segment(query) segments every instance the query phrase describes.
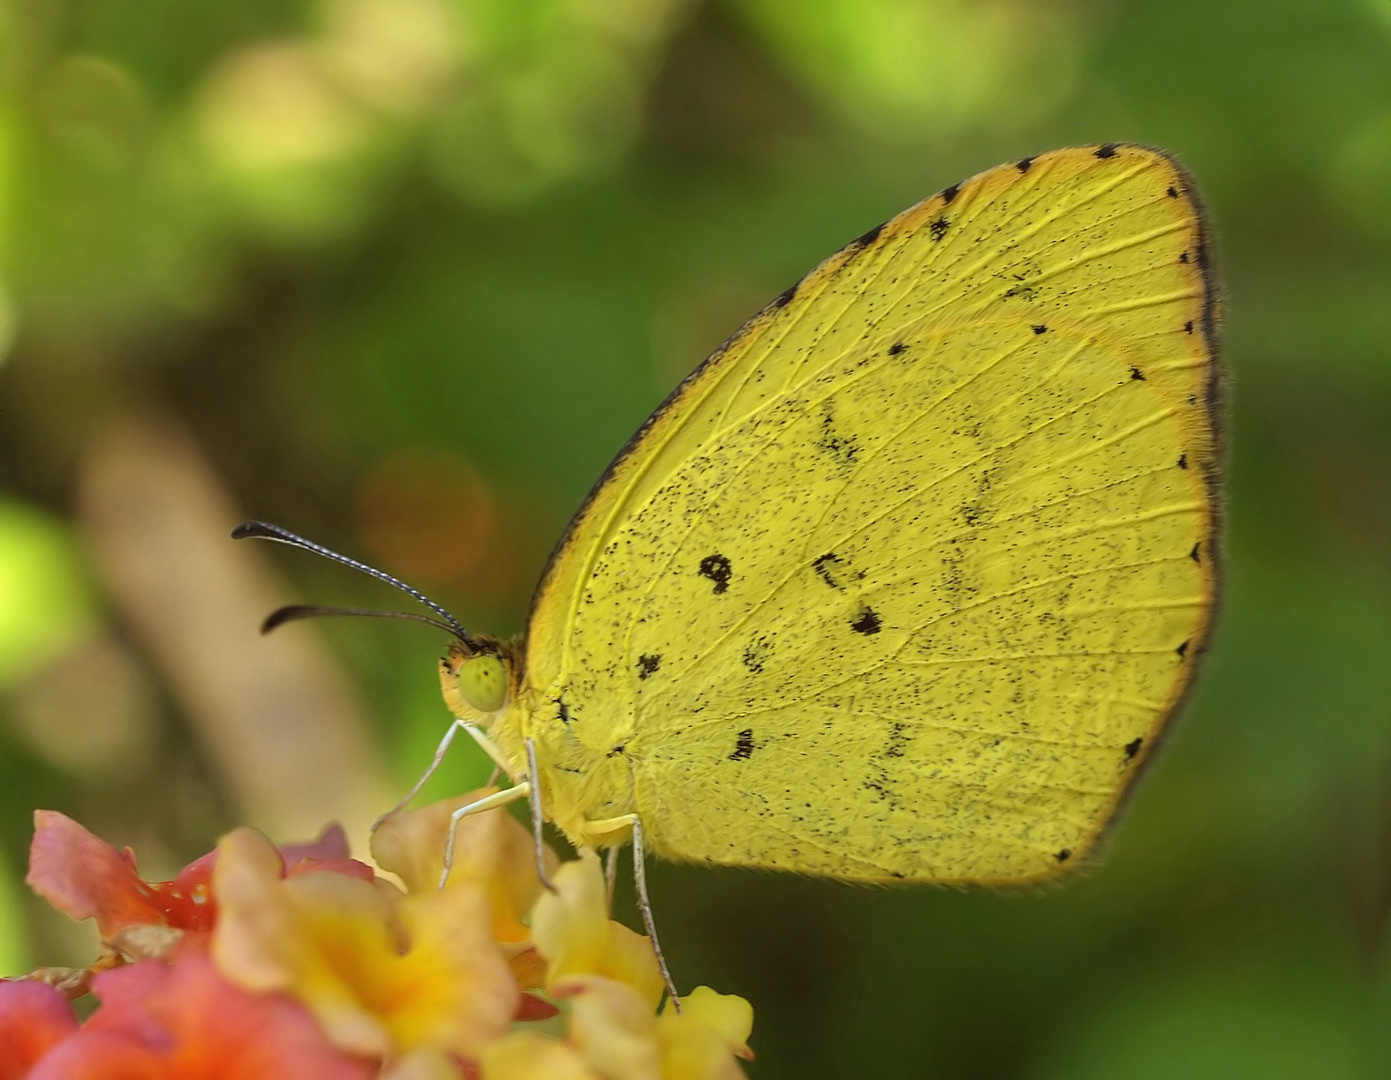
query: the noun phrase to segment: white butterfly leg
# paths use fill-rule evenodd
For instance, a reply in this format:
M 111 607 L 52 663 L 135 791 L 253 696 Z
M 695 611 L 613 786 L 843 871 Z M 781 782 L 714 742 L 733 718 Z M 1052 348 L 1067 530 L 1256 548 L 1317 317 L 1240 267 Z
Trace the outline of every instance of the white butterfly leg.
M 677 1013 L 681 1013 L 681 1003 L 658 939 L 647 889 L 642 826 L 640 821 L 634 814 L 632 828 L 633 862 L 636 893 L 645 928 L 651 942 L 672 1003 Z
M 635 889 L 638 907 L 642 916 L 644 927 L 651 942 L 668 993 L 677 1012 L 681 1012 L 681 1001 L 668 968 L 657 934 L 646 882 L 645 867 L 645 854 L 641 821 L 635 813 L 619 817 L 588 822 L 587 826 L 597 834 L 612 833 L 626 825 L 631 827 Z M 616 846 L 610 849 L 611 865 L 616 866 Z
M 450 725 L 438 746 L 430 765 L 401 800 L 393 807 L 374 821 L 370 831 L 375 832 L 386 820 L 402 810 L 410 803 L 440 766 L 458 731 L 462 730 L 468 733 L 493 761 L 496 767 L 489 782 L 489 787 L 496 778 L 499 770 L 508 772 L 509 768 L 499 748 L 486 734 L 475 726 L 456 718 Z
M 440 889 L 444 887 L 451 871 L 454 855 L 458 822 L 465 817 L 503 806 L 529 795 L 532 790 L 531 782 L 525 781 L 512 787 L 495 793 L 461 807 L 451 814 L 448 830 L 444 858 L 444 863 L 439 884 Z
M 556 893 L 545 863 L 545 851 L 543 831 L 544 816 L 538 767 L 534 741 L 531 737 L 526 737 L 525 742 L 529 779 L 527 785 L 530 791 L 530 808 L 534 845 L 535 862 L 539 881 L 549 892 Z
M 606 899 L 607 906 L 610 913 L 612 909 L 620 851 L 621 847 L 616 843 L 607 848 L 605 865 Z

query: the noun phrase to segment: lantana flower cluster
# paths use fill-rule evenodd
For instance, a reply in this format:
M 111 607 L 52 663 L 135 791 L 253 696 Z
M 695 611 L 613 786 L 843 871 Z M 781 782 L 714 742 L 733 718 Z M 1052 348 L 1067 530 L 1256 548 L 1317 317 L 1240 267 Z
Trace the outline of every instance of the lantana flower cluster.
M 129 849 L 119 852 L 61 813 L 38 811 L 27 882 L 72 919 L 95 919 L 103 944 L 102 956 L 87 969 L 41 969 L 22 979 L 0 981 L 0 1080 L 595 1080 L 739 1080 L 753 1013 L 746 1000 L 701 987 L 682 999 L 682 1009 L 660 1008 L 664 986 L 650 940 L 609 918 L 605 880 L 595 852 L 564 863 L 545 852 L 554 892 L 541 886 L 531 837 L 508 813 L 490 812 L 461 820 L 449 883 L 439 888 L 446 834 L 452 810 L 492 792 L 488 789 L 389 817 L 372 839 L 372 856 L 394 881 L 350 856 L 343 830 L 332 826 L 314 843 L 279 848 L 255 829 L 237 828 L 170 882 L 145 882 Z M 91 992 L 98 1003 L 80 1023 L 71 1001 Z

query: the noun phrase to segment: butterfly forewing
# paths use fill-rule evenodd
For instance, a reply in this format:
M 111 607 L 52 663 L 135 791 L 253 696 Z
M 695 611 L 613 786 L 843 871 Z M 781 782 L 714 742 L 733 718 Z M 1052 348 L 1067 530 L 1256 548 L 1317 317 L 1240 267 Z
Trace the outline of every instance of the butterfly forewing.
M 555 797 L 596 819 L 629 808 L 640 814 L 654 850 L 671 857 L 864 878 L 1001 881 L 1043 877 L 1078 859 L 1099 833 L 1188 685 L 1210 621 L 1216 581 L 1213 308 L 1202 219 L 1182 171 L 1156 151 L 1113 146 L 1067 150 L 997 169 L 930 199 L 843 249 L 758 316 L 679 390 L 610 469 L 559 549 L 535 602 L 524 668 L 535 712 L 527 728 L 562 772 L 548 777 Z

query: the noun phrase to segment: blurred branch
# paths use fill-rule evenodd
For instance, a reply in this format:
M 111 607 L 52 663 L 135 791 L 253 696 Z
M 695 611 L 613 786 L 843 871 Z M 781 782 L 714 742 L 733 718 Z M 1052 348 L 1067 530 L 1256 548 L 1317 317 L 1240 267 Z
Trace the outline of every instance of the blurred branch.
M 119 423 L 94 441 L 81 470 L 77 516 L 93 550 L 94 561 L 119 609 L 141 637 L 174 690 L 242 814 L 277 837 L 315 836 L 328 818 L 342 821 L 356 843 L 365 840 L 367 824 L 389 803 L 388 786 L 357 696 L 311 626 L 291 627 L 267 641 L 256 632 L 262 618 L 289 597 L 271 571 L 265 551 L 231 542 L 228 531 L 242 516 L 188 435 L 167 420 Z

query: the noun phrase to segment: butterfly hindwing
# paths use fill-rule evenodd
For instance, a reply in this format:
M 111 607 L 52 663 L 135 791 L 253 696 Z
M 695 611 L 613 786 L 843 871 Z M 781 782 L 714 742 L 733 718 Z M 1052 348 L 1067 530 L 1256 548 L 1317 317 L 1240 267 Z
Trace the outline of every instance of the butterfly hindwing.
M 863 878 L 999 881 L 1041 878 L 1078 859 L 1094 841 L 1188 685 L 1211 618 L 1216 583 L 1213 298 L 1202 218 L 1181 169 L 1157 151 L 1120 146 L 1063 150 L 983 174 L 920 204 L 843 249 L 757 316 L 663 406 L 601 481 L 559 548 L 534 603 L 523 668 L 533 716 L 527 727 L 552 765 L 551 799 L 592 819 L 635 808 L 656 852 L 672 857 Z

